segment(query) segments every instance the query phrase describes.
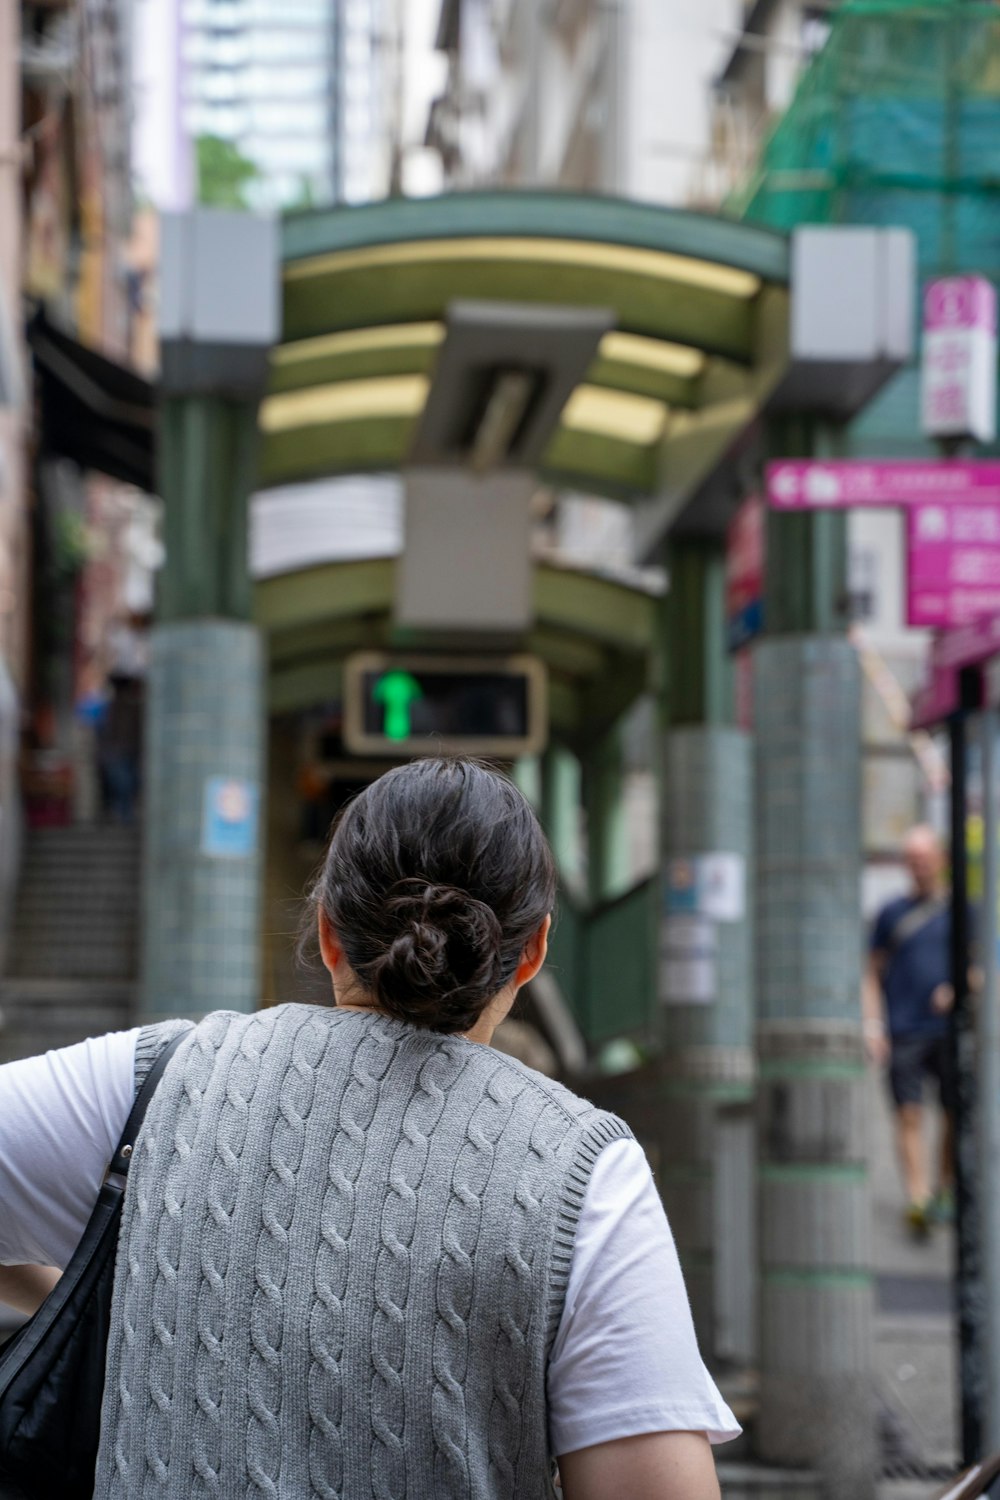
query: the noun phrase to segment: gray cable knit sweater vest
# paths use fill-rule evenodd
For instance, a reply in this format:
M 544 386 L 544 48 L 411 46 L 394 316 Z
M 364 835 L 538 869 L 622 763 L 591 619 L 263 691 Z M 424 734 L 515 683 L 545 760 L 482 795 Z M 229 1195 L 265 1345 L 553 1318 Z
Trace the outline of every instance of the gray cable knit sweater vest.
M 96 1500 L 271 1496 L 281 1500 L 531 1500 L 553 1494 L 547 1436 L 545 1370 L 562 1309 L 578 1216 L 593 1163 L 606 1144 L 630 1133 L 622 1123 L 490 1047 L 418 1030 L 377 1014 L 286 1005 L 250 1016 L 217 1012 L 192 1029 L 170 1063 L 145 1120 L 130 1173 L 119 1247 Z M 139 1072 L 179 1023 L 144 1030 L 136 1053 Z

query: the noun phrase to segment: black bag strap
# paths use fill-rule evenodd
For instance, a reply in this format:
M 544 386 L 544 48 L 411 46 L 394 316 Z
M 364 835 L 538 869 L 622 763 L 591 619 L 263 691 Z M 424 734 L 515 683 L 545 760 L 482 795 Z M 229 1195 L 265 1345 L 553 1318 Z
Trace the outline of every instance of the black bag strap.
M 933 897 L 919 902 L 902 913 L 888 934 L 885 950 L 892 959 L 905 944 L 933 920 L 948 909 L 948 900 L 943 897 Z
M 169 1041 L 157 1057 L 137 1094 L 108 1170 L 108 1177 L 127 1175 L 136 1140 L 142 1125 L 148 1107 L 169 1061 L 181 1042 L 189 1033 L 185 1030 Z

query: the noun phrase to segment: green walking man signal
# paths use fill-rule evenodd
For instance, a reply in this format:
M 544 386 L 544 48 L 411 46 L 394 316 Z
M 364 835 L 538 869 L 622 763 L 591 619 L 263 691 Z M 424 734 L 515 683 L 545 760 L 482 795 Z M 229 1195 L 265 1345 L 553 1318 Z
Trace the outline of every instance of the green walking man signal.
M 548 689 L 544 663 L 529 654 L 484 654 L 475 656 L 377 651 L 351 654 L 343 665 L 343 744 L 349 754 L 401 756 L 435 753 L 470 753 L 511 759 L 543 750 L 548 736 Z
M 396 742 L 409 740 L 412 730 L 411 704 L 424 696 L 423 689 L 415 677 L 405 670 L 393 669 L 380 676 L 373 687 L 373 699 L 384 706 L 384 718 L 383 733 L 387 739 Z

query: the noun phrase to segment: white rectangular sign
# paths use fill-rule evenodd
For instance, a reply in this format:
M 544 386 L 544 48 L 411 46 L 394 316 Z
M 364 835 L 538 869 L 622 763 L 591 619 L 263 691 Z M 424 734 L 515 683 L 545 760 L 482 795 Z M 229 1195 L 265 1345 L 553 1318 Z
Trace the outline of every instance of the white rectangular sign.
M 997 354 L 997 295 L 992 283 L 982 276 L 946 277 L 930 282 L 925 289 L 922 354 L 922 428 L 931 437 L 970 437 L 982 442 L 992 442 L 996 434 Z

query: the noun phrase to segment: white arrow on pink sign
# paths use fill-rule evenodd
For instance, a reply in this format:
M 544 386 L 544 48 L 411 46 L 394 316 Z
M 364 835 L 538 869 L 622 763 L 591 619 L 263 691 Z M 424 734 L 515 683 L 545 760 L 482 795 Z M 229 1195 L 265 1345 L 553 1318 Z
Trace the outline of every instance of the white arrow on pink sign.
M 907 507 L 935 499 L 949 504 L 962 500 L 1000 504 L 1000 462 L 987 460 L 775 460 L 766 466 L 767 497 L 772 508 L 787 510 L 837 509 L 853 507 Z

